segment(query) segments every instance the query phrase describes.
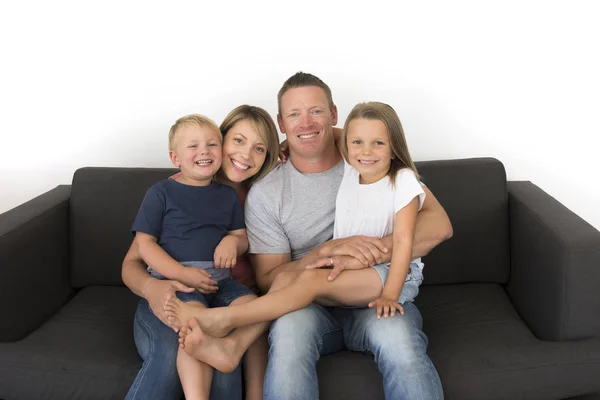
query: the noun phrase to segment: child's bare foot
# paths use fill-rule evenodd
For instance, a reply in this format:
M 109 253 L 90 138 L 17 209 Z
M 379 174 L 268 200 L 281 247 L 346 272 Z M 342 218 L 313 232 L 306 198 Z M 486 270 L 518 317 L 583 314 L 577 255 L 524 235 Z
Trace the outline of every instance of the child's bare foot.
M 180 333 L 180 343 L 185 352 L 194 358 L 210 365 L 214 368 L 224 373 L 231 373 L 237 366 L 241 359 L 241 354 L 236 355 L 236 347 L 234 341 L 228 338 L 214 338 L 204 333 L 196 320 L 192 318 L 188 321 L 189 327 L 182 328 L 185 332 L 182 337 Z
M 169 295 L 165 302 L 164 309 L 168 319 L 171 324 L 180 329 L 191 319 L 196 319 L 204 332 L 214 337 L 218 338 L 226 336 L 233 328 L 227 321 L 225 307 L 210 309 L 202 307 L 197 307 L 184 303 L 175 296 Z
M 179 343 L 179 347 L 183 349 L 185 349 L 185 340 L 186 336 L 190 333 L 188 326 L 183 325 L 179 330 L 179 334 L 178 332 L 179 337 L 178 341 Z

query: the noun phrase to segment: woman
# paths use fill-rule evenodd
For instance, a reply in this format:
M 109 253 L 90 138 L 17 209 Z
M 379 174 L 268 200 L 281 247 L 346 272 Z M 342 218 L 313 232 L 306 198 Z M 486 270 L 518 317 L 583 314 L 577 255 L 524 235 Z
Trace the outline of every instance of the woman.
M 126 399 L 146 399 L 150 398 L 173 399 L 181 399 L 182 391 L 175 365 L 178 343 L 177 333 L 171 328 L 163 310 L 164 299 L 177 291 L 190 292 L 194 290 L 177 281 L 167 280 L 149 280 L 149 275 L 136 247 L 133 243 L 124 259 L 122 267 L 122 279 L 131 291 L 141 297 L 134 319 L 134 333 L 137 349 L 144 362 L 127 395 Z M 235 188 L 243 203 L 248 189 L 252 183 L 266 175 L 277 163 L 279 144 L 276 127 L 268 113 L 261 108 L 246 105 L 242 105 L 231 111 L 220 126 L 223 137 L 223 159 L 221 169 L 217 175 L 217 181 Z M 266 339 L 263 335 L 248 349 L 248 353 L 254 352 L 253 359 L 263 358 L 262 365 L 244 365 L 244 375 L 246 379 L 246 398 L 262 399 L 262 384 L 268 348 Z M 242 398 L 242 392 L 239 367 L 229 374 L 214 373 L 210 394 L 211 398 Z M 256 288 L 249 260 L 245 257 L 238 260 L 232 272 L 234 278 L 250 288 Z M 236 300 L 231 304 L 240 304 L 252 300 L 255 296 L 245 296 Z M 265 331 L 268 324 L 257 324 L 246 329 Z M 215 286 L 203 289 L 216 290 Z

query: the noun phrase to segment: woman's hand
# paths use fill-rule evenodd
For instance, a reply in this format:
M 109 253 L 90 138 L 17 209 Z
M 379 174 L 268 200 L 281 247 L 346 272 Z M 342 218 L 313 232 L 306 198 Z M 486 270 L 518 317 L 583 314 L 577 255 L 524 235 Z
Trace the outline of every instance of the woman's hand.
M 285 163 L 289 157 L 289 147 L 287 139 L 284 140 L 284 141 L 280 143 L 280 148 L 279 157 L 282 163 Z
M 195 290 L 177 281 L 169 280 L 162 280 L 151 278 L 153 280 L 147 283 L 144 293 L 145 294 L 145 298 L 148 302 L 153 313 L 162 322 L 174 330 L 177 331 L 169 322 L 164 311 L 164 303 L 169 294 L 176 295 L 177 290 L 178 291 L 189 293 L 193 292 Z
M 402 316 L 404 313 L 403 307 L 398 303 L 398 299 L 388 298 L 383 296 L 373 301 L 368 304 L 368 308 L 372 308 L 376 307 L 377 315 L 377 319 L 381 319 L 382 313 L 384 318 L 388 318 L 388 316 L 394 317 L 397 309 Z

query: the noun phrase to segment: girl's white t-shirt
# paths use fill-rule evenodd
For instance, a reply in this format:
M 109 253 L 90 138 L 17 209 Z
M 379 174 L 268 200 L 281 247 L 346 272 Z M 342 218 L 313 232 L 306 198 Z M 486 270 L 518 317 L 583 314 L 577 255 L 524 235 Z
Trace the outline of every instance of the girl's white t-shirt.
M 406 168 L 397 172 L 395 180 L 395 186 L 391 186 L 391 181 L 387 176 L 372 184 L 359 184 L 359 171 L 345 161 L 343 178 L 337 195 L 336 202 L 334 230 L 334 239 L 343 238 L 351 236 L 360 235 L 383 238 L 393 233 L 395 213 L 410 203 L 415 197 L 419 197 L 419 210 L 421 209 L 425 196 L 423 189 L 412 170 Z M 420 259 L 412 261 L 420 264 Z

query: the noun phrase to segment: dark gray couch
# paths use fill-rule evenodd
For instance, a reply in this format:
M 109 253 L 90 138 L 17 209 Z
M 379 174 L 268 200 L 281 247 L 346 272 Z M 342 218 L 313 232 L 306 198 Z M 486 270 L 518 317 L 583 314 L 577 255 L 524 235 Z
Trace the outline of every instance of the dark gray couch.
M 417 299 L 429 338 L 429 352 L 439 372 L 447 399 L 559 399 L 581 396 L 596 398 L 600 392 L 600 233 L 530 182 L 507 182 L 502 164 L 492 158 L 417 163 L 424 180 L 447 210 L 454 226 L 454 237 L 425 257 L 425 284 Z M 122 399 L 142 363 L 133 344 L 132 321 L 138 299 L 123 284 L 120 277 L 121 261 L 130 242 L 129 228 L 147 187 L 174 172 L 170 169 L 84 168 L 76 172 L 71 186 L 60 186 L 0 216 L 0 295 L 3 311 L 0 321 L 0 399 Z M 371 356 L 345 352 L 323 358 L 318 365 L 321 399 L 383 399 L 382 380 Z

